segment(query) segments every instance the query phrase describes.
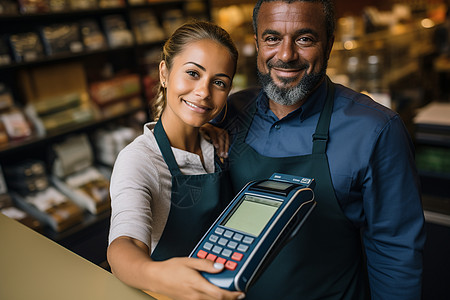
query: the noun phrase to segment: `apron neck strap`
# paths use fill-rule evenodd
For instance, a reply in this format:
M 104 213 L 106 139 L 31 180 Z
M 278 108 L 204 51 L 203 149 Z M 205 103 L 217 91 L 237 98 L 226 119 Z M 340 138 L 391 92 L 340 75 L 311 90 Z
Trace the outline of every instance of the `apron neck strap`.
M 326 146 L 328 141 L 329 135 L 329 128 L 333 107 L 334 102 L 334 98 L 335 86 L 328 77 L 326 77 L 327 83 L 327 97 L 322 111 L 319 118 L 315 133 L 313 135 L 313 149 L 312 153 L 315 154 L 320 154 L 318 153 L 324 154 L 326 151 Z
M 163 157 L 167 165 L 172 176 L 180 175 L 182 174 L 175 159 L 174 155 L 172 151 L 171 146 L 160 119 L 156 123 L 154 130 L 154 135 Z

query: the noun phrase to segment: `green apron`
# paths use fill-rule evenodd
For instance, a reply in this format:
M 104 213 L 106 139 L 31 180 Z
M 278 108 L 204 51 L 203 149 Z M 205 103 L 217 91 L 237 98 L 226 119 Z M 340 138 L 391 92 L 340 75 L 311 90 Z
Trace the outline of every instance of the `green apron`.
M 313 139 L 313 153 L 309 155 L 281 158 L 267 157 L 259 154 L 244 141 L 256 110 L 256 100 L 245 113 L 243 125 L 237 135 L 236 140 L 230 152 L 229 160 L 232 180 L 235 191 L 239 190 L 249 181 L 267 178 L 276 172 L 312 178 L 316 180 L 315 197 L 318 204 L 296 236 L 279 253 L 261 276 L 248 290 L 246 299 L 284 299 L 366 299 L 367 284 L 362 262 L 362 250 L 359 231 L 344 215 L 337 201 L 332 183 L 326 152 L 326 146 L 334 99 L 334 84 L 328 81 L 328 90 L 327 99 L 319 119 Z
M 155 260 L 163 260 L 174 257 L 188 256 L 202 237 L 232 198 L 231 188 L 231 184 L 228 171 L 222 170 L 218 158 L 215 164 L 216 172 L 214 173 L 195 175 L 183 175 L 180 170 L 173 154 L 170 144 L 163 127 L 161 121 L 158 121 L 154 129 L 154 134 L 159 147 L 172 176 L 171 205 L 168 219 L 161 238 L 151 256 Z

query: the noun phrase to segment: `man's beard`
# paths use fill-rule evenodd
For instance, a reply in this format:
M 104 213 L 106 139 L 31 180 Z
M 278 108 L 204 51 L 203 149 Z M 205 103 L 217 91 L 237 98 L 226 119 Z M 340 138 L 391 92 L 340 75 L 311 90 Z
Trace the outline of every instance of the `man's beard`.
M 309 74 L 305 72 L 309 68 L 309 64 L 304 64 L 300 65 L 293 63 L 277 63 L 276 66 L 268 62 L 269 71 L 266 75 L 257 70 L 257 74 L 260 82 L 269 99 L 270 99 L 279 104 L 288 106 L 296 104 L 305 99 L 316 87 L 326 74 L 327 65 L 326 61 L 322 69 L 317 73 L 313 73 Z M 271 77 L 270 71 L 273 67 L 289 69 L 295 69 L 306 70 L 298 85 L 286 88 L 277 86 Z M 288 84 L 297 79 L 298 78 L 278 78 L 284 84 Z

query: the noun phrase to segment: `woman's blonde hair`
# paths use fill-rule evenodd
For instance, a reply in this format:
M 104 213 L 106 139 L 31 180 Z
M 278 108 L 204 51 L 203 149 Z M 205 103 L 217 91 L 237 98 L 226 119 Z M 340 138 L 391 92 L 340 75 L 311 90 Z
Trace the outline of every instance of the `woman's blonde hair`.
M 227 48 L 234 63 L 234 70 L 236 71 L 238 56 L 238 51 L 229 34 L 224 29 L 217 25 L 210 22 L 202 21 L 193 21 L 185 24 L 179 27 L 165 43 L 162 52 L 162 60 L 164 60 L 169 71 L 169 73 L 173 65 L 173 59 L 180 53 L 190 44 L 198 41 L 207 39 L 217 42 Z M 159 84 L 156 96 L 151 105 L 151 113 L 154 120 L 159 119 L 166 105 L 165 92 L 165 87 Z

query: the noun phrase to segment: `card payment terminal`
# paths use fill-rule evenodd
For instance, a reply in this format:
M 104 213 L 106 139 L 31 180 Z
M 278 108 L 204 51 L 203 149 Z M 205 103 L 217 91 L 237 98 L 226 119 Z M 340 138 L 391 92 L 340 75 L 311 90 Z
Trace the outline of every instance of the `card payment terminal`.
M 316 204 L 313 190 L 315 183 L 313 179 L 282 174 L 274 173 L 271 178 L 248 183 L 236 196 L 218 218 L 192 252 L 189 257 L 205 258 L 225 265 L 224 271 L 214 274 L 203 272 L 202 275 L 212 283 L 222 288 L 234 291 L 247 291 L 248 287 L 258 278 L 265 268 L 281 249 L 297 232 Z

